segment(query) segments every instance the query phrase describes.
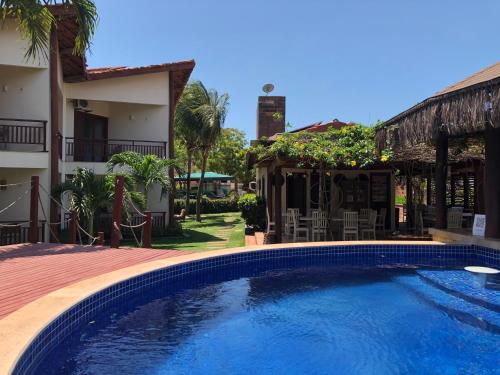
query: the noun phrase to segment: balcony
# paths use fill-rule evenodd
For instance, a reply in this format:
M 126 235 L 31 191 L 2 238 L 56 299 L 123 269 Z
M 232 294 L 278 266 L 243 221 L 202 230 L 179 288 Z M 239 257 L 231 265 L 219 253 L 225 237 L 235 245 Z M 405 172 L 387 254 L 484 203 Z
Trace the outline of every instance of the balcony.
M 132 151 L 144 155 L 152 154 L 164 159 L 167 154 L 167 142 L 138 140 L 115 139 L 89 140 L 70 138 L 66 138 L 65 145 L 65 153 L 66 161 L 81 162 L 106 162 L 115 154 L 127 151 Z
M 16 119 L 0 118 L 0 151 L 7 151 L 34 152 L 42 152 L 47 151 L 47 138 L 46 133 L 47 121 L 38 120 Z

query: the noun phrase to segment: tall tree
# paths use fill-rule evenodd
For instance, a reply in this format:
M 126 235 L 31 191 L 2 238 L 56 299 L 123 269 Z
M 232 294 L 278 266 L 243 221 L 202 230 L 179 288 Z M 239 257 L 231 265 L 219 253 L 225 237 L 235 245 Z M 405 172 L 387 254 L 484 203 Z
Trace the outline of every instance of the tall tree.
M 201 172 L 197 194 L 196 207 L 196 220 L 201 222 L 201 199 L 203 190 L 204 178 L 208 156 L 212 148 L 217 141 L 224 123 L 229 102 L 229 97 L 227 93 L 221 95 L 214 89 L 207 90 L 201 82 L 195 82 L 194 87 L 197 97 L 201 99 L 202 104 L 195 110 L 195 114 L 201 119 L 201 123 L 200 136 L 198 146 L 202 159 Z
M 98 21 L 98 17 L 94 0 L 0 0 L 0 21 L 3 24 L 7 18 L 15 18 L 19 23 L 19 28 L 23 38 L 28 41 L 28 47 L 25 54 L 26 59 L 33 59 L 37 57 L 41 57 L 48 59 L 49 44 L 51 29 L 56 26 L 56 20 L 49 7 L 57 5 L 66 7 L 76 15 L 77 21 L 77 32 L 73 54 L 83 56 L 90 45 Z
M 238 185 L 238 182 L 249 183 L 252 179 L 252 171 L 247 168 L 247 163 L 246 156 L 248 151 L 247 147 L 248 145 L 243 131 L 232 128 L 226 128 L 221 131 L 220 136 L 210 153 L 207 164 L 208 170 L 233 176 L 236 189 Z
M 176 160 L 172 160 L 160 158 L 155 155 L 142 155 L 138 153 L 129 151 L 113 155 L 108 162 L 108 170 L 112 171 L 116 166 L 123 167 L 131 174 L 137 184 L 143 187 L 145 200 L 145 207 L 148 208 L 149 193 L 151 189 L 155 184 L 159 184 L 162 189 L 162 196 L 171 191 L 173 183 L 168 176 L 168 169 L 172 167 L 177 168 Z
M 196 114 L 196 109 L 203 104 L 202 98 L 197 93 L 196 85 L 199 83 L 195 82 L 187 85 L 186 86 L 177 104 L 174 119 L 174 125 L 175 137 L 184 145 L 186 152 L 186 167 L 187 171 L 186 182 L 186 198 L 185 208 L 188 213 L 190 203 L 191 181 L 191 174 L 194 154 L 198 146 L 200 138 L 200 131 L 202 127 L 201 117 Z
M 113 204 L 115 188 L 115 180 L 116 174 L 97 175 L 91 170 L 84 168 L 78 168 L 72 178 L 58 185 L 53 191 L 53 195 L 60 198 L 66 193 L 69 193 L 70 203 L 70 207 L 76 211 L 79 219 L 86 227 L 86 231 L 93 236 L 95 235 L 94 227 L 99 218 L 99 211 L 106 209 L 111 208 Z M 123 174 L 124 178 L 124 182 L 126 189 L 123 202 L 123 207 L 128 208 L 130 200 L 141 207 L 144 205 L 144 198 L 142 194 L 135 191 L 135 183 L 131 175 Z

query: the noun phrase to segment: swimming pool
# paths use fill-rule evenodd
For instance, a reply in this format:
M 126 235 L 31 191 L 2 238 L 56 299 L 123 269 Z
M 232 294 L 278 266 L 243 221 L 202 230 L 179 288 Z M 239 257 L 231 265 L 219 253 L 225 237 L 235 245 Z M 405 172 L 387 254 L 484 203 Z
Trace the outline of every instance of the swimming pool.
M 64 374 L 183 374 L 314 373 L 318 374 L 457 373 L 491 374 L 500 369 L 500 293 L 493 283 L 487 289 L 477 277 L 460 269 L 465 265 L 474 264 L 494 266 L 498 260 L 498 252 L 473 246 L 391 245 L 354 245 L 264 250 L 219 256 L 169 267 L 121 282 L 92 296 L 62 315 L 37 337 L 18 364 L 17 373 Z M 53 340 L 50 350 L 36 352 L 36 348 L 47 347 L 49 338 Z M 42 353 L 27 368 L 18 367 L 37 357 L 36 353 Z

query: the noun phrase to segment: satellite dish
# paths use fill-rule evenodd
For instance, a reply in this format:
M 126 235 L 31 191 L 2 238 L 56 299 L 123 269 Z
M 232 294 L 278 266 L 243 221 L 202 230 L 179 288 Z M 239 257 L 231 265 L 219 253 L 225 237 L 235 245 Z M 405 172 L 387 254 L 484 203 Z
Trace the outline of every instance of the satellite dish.
M 270 83 L 266 84 L 265 84 L 262 89 L 266 94 L 266 95 L 273 91 L 274 89 L 274 85 Z

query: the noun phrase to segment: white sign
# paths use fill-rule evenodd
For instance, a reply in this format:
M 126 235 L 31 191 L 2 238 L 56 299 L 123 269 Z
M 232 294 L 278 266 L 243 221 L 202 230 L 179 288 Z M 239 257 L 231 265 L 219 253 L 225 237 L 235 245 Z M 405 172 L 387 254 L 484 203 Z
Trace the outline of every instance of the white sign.
M 473 231 L 473 235 L 476 236 L 480 236 L 484 237 L 485 233 L 486 217 L 484 214 L 476 214 L 474 217 Z

